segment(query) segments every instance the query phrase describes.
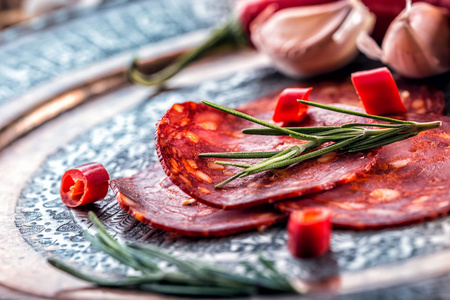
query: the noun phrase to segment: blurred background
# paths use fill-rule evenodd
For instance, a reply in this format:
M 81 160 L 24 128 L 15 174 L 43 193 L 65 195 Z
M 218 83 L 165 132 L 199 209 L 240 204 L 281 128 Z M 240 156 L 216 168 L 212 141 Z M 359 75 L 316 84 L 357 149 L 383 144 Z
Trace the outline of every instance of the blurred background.
M 4 28 L 21 22 L 29 20 L 34 17 L 47 13 L 59 8 L 68 7 L 76 5 L 91 6 L 100 4 L 103 0 L 0 0 L 0 28 Z

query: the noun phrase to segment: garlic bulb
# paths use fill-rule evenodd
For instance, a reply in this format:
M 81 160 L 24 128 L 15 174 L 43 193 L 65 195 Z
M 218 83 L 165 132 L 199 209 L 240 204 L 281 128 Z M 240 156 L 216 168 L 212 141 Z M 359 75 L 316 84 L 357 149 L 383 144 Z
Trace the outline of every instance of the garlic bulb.
M 414 78 L 421 78 L 444 73 L 450 70 L 450 21 L 449 16 L 446 10 L 424 2 L 418 2 L 411 5 L 410 0 L 407 0 L 407 8 L 401 13 L 394 20 L 389 27 L 383 40 L 381 49 L 372 38 L 366 34 L 362 34 L 357 40 L 358 48 L 370 58 L 379 60 L 388 65 L 398 73 L 405 77 Z
M 345 66 L 355 58 L 358 53 L 356 42 L 357 37 L 361 31 L 371 31 L 376 19 L 360 1 L 350 0 L 343 0 L 324 4 L 284 9 L 273 13 L 274 8 L 269 7 L 254 20 L 250 26 L 251 40 L 257 50 L 268 55 L 271 59 L 273 64 L 280 72 L 292 77 L 309 77 L 333 71 Z

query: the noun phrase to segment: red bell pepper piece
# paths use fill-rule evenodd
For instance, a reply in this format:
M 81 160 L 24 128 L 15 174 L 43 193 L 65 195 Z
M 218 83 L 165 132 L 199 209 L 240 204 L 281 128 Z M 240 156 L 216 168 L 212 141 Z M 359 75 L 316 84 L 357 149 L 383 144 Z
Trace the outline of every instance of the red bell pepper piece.
M 292 212 L 289 218 L 287 230 L 288 232 L 288 238 L 287 247 L 293 256 L 299 258 L 310 258 L 320 256 L 329 250 L 331 235 L 331 217 L 332 213 L 329 209 L 321 207 L 316 207 Z
M 298 122 L 302 120 L 306 115 L 307 110 L 308 106 L 297 101 L 298 99 L 303 100 L 308 100 L 309 95 L 312 89 L 313 88 L 287 88 L 282 91 L 279 96 L 278 100 L 273 117 L 273 122 Z
M 362 71 L 351 74 L 351 78 L 354 86 L 362 102 L 367 113 L 374 115 L 388 115 L 406 112 L 406 109 L 402 101 L 396 84 L 390 72 L 386 67 L 366 71 Z
M 94 202 L 103 199 L 107 194 L 109 186 L 109 174 L 101 163 L 92 162 L 66 171 L 61 180 L 61 186 L 60 190 L 61 198 L 64 204 L 70 207 L 76 207 Z

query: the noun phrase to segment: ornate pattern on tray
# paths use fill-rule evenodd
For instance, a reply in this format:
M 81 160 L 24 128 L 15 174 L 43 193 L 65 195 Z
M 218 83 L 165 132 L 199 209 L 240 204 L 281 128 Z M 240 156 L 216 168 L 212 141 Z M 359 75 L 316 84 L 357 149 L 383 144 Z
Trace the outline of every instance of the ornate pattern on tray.
M 116 232 L 118 237 L 124 240 L 154 244 L 187 256 L 195 256 L 225 264 L 230 264 L 242 257 L 250 259 L 257 253 L 264 252 L 270 257 L 276 257 L 281 267 L 290 266 L 290 270 L 305 279 L 317 279 L 337 272 L 362 270 L 375 266 L 381 266 L 450 248 L 450 222 L 450 218 L 443 218 L 416 225 L 378 231 L 367 231 L 359 232 L 335 229 L 332 242 L 332 253 L 312 262 L 293 260 L 285 249 L 286 233 L 283 226 L 271 228 L 263 232 L 252 232 L 219 239 L 193 240 L 174 237 L 166 233 L 141 224 L 120 209 L 111 193 L 102 201 L 87 208 L 68 210 L 60 201 L 58 182 L 65 169 L 91 161 L 101 161 L 109 171 L 112 178 L 129 176 L 158 160 L 154 149 L 153 134 L 157 120 L 172 104 L 189 99 L 211 99 L 220 104 L 235 106 L 268 93 L 279 90 L 293 82 L 267 68 L 237 75 L 226 79 L 207 82 L 197 87 L 162 93 L 137 108 L 119 115 L 78 138 L 49 158 L 23 191 L 17 207 L 17 225 L 25 239 L 39 252 L 45 255 L 70 260 L 100 272 L 106 271 L 121 274 L 126 271 L 117 264 L 98 253 L 84 241 L 81 230 L 91 227 L 87 217 L 87 210 L 93 210 L 112 232 Z

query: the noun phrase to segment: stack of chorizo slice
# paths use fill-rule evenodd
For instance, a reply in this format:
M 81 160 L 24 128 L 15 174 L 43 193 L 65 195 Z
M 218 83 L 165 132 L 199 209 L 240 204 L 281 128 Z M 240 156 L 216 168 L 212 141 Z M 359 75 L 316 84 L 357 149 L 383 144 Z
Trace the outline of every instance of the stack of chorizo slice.
M 111 184 L 120 206 L 131 215 L 140 221 L 156 228 L 178 233 L 182 235 L 195 237 L 200 236 L 223 236 L 253 229 L 261 230 L 271 225 L 286 220 L 286 215 L 275 211 L 271 206 L 263 205 L 254 209 L 232 210 L 227 211 L 211 207 L 197 202 L 179 189 L 168 179 L 159 163 L 155 163 L 131 177 L 115 179 Z
M 447 158 L 450 151 L 450 138 L 448 118 L 435 115 L 428 117 L 428 113 L 441 114 L 445 105 L 443 94 L 431 88 L 400 85 L 400 91 L 408 110 L 418 113 L 407 117 L 419 121 L 444 120 L 444 127 L 422 133 L 411 139 L 375 150 L 352 154 L 332 153 L 297 165 L 240 178 L 220 188 L 214 186 L 240 171 L 238 167 L 217 165 L 214 158 L 199 158 L 198 154 L 208 152 L 239 152 L 283 150 L 293 145 L 306 142 L 287 137 L 273 137 L 241 134 L 242 129 L 258 126 L 252 123 L 199 103 L 187 102 L 173 105 L 159 121 L 155 135 L 157 151 L 161 164 L 152 165 L 132 177 L 114 179 L 111 185 L 122 208 L 139 220 L 153 227 L 188 236 L 222 236 L 257 228 L 261 229 L 285 220 L 289 211 L 309 206 L 327 206 L 333 210 L 333 224 L 353 228 L 372 228 L 402 224 L 447 213 L 449 206 L 443 199 L 449 199 L 450 162 Z M 337 102 L 353 110 L 361 109 L 344 105 L 357 103 L 357 94 L 349 91 L 350 82 L 339 83 L 317 84 L 310 100 L 324 103 Z M 363 118 L 330 112 L 311 107 L 308 111 L 308 117 L 296 126 L 336 126 L 351 122 L 368 122 Z M 245 104 L 238 110 L 264 120 L 271 120 L 277 97 L 273 95 Z M 410 197 L 414 192 L 413 187 L 421 189 L 422 193 Z M 254 160 L 238 161 L 252 164 Z M 414 184 L 414 177 L 422 182 Z
M 260 173 L 233 181 L 222 188 L 214 188 L 218 184 L 240 171 L 237 167 L 226 167 L 213 163 L 218 159 L 199 157 L 199 153 L 222 152 L 242 152 L 276 150 L 285 150 L 291 146 L 305 142 L 285 136 L 279 137 L 263 137 L 255 135 L 247 135 L 240 133 L 243 128 L 254 126 L 251 122 L 244 120 L 202 104 L 190 102 L 175 105 L 162 117 L 156 132 L 156 149 L 162 166 L 173 183 L 190 196 L 205 204 L 222 209 L 238 209 L 272 202 L 329 189 L 339 184 L 345 183 L 368 171 L 376 160 L 376 151 L 371 151 L 348 154 L 327 155 L 282 169 Z M 309 110 L 307 124 L 314 126 L 328 125 L 333 126 L 345 123 L 350 118 L 338 113 L 329 113 L 316 108 Z M 257 105 L 253 107 L 247 106 L 243 111 L 261 119 L 268 119 L 267 112 L 263 105 Z M 363 122 L 364 118 L 350 117 L 355 121 Z M 241 163 L 250 163 L 246 159 Z
M 450 210 L 450 118 L 424 115 L 408 115 L 408 120 L 426 122 L 441 120 L 444 124 L 439 128 L 423 132 L 412 138 L 393 144 L 385 146 L 380 150 L 377 162 L 369 172 L 349 183 L 329 191 L 314 194 L 304 197 L 287 201 L 276 205 L 277 209 L 284 212 L 290 212 L 297 209 L 321 206 L 329 207 L 333 212 L 333 224 L 341 227 L 361 229 L 378 228 L 415 222 L 447 214 Z

